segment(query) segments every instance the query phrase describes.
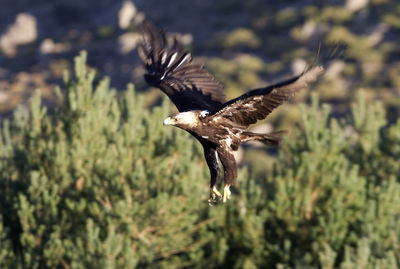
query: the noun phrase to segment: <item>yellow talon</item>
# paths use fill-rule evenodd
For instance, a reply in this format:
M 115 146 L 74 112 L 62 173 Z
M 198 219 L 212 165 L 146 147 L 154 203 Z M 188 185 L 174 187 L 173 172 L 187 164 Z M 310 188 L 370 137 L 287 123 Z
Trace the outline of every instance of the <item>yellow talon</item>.
M 215 186 L 212 188 L 210 188 L 210 193 L 208 201 L 210 206 L 213 204 L 210 204 L 217 201 L 217 197 L 221 199 L 222 198 L 222 194 L 218 191 L 216 187 Z
M 231 199 L 231 196 L 230 185 L 225 185 L 224 189 L 223 198 L 223 203 L 227 202 L 226 201 Z

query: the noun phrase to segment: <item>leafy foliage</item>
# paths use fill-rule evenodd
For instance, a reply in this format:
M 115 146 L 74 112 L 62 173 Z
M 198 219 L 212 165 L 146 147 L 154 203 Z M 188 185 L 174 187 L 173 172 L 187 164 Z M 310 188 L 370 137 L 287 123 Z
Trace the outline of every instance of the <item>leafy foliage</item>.
M 160 124 L 169 111 L 167 102 L 150 112 L 142 107 L 143 97 L 135 93 L 132 84 L 119 100 L 114 91 L 109 89 L 108 80 L 95 81 L 95 73 L 86 67 L 84 52 L 75 62 L 76 78 L 70 79 L 65 74 L 65 87 L 59 94 L 60 107 L 50 114 L 41 104 L 39 92 L 32 100 L 29 112 L 19 108 L 11 121 L 4 121 L 1 129 L 0 150 L 0 267 L 19 268 L 120 268 L 222 267 L 247 268 L 265 267 L 290 268 L 316 267 L 323 268 L 398 268 L 400 260 L 400 187 L 399 183 L 400 165 L 400 121 L 387 127 L 383 106 L 378 103 L 368 104 L 364 95 L 360 95 L 349 119 L 337 120 L 329 118 L 330 108 L 324 104 L 321 109 L 315 97 L 311 107 L 302 107 L 303 124 L 285 142 L 280 152 L 279 161 L 268 175 L 254 180 L 245 169 L 241 169 L 232 200 L 228 204 L 209 208 L 206 201 L 208 193 L 208 171 L 199 145 L 185 133 L 174 128 L 162 128 Z

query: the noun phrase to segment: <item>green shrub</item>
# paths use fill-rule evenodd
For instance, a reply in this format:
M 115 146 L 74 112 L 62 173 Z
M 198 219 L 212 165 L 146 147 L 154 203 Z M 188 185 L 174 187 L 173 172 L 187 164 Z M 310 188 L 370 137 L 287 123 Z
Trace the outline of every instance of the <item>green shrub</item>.
M 329 107 L 324 105 L 321 110 L 315 98 L 311 107 L 302 107 L 303 127 L 295 129 L 282 146 L 277 163 L 264 177 L 253 179 L 245 169 L 241 169 L 232 200 L 224 205 L 209 207 L 206 201 L 208 194 L 208 170 L 203 159 L 201 147 L 187 134 L 175 128 L 162 128 L 161 121 L 168 114 L 169 100 L 150 112 L 142 107 L 144 97 L 134 92 L 132 85 L 119 100 L 115 92 L 109 89 L 108 80 L 94 81 L 96 74 L 85 66 L 86 54 L 82 54 L 75 62 L 76 78 L 70 79 L 65 75 L 65 88 L 59 92 L 60 106 L 51 114 L 40 104 L 40 94 L 36 94 L 31 103 L 29 111 L 19 109 L 10 121 L 3 120 L 0 142 L 0 268 L 178 268 L 184 267 L 207 268 L 217 267 L 236 268 L 397 268 L 400 260 L 399 237 L 400 188 L 399 184 L 400 164 L 400 122 L 387 127 L 383 107 L 378 103 L 367 105 L 364 97 L 360 96 L 349 118 L 341 120 L 329 119 Z

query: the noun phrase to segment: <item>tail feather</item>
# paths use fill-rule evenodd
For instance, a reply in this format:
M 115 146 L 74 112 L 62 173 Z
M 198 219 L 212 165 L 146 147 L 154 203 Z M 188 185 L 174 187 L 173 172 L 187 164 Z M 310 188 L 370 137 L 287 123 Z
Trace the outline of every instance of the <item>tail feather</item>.
M 276 131 L 278 132 L 274 132 L 266 134 L 261 134 L 257 133 L 247 132 L 242 133 L 242 140 L 243 142 L 254 141 L 258 141 L 270 146 L 278 146 L 282 140 L 282 135 L 283 135 L 288 132 L 284 131 Z

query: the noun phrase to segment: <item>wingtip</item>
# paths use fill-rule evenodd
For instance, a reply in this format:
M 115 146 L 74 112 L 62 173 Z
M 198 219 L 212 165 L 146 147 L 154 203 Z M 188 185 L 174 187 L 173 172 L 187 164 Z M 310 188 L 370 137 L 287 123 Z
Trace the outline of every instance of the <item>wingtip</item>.
M 324 67 L 321 65 L 317 65 L 319 66 L 315 66 L 307 68 L 304 72 L 305 73 L 315 73 L 319 75 L 320 74 L 324 71 Z
M 144 18 L 146 19 L 142 22 L 141 26 L 142 30 L 147 31 L 145 30 L 155 31 L 155 27 L 151 20 L 147 18 Z
M 318 76 L 322 74 L 324 71 L 324 67 L 321 65 L 317 66 L 316 66 L 309 68 L 303 72 L 303 74 L 299 77 L 303 78 L 307 79 L 306 80 L 311 82 L 312 81 L 316 80 Z
M 324 67 L 321 65 L 315 67 L 312 69 L 315 69 L 317 73 L 322 73 L 324 71 Z

